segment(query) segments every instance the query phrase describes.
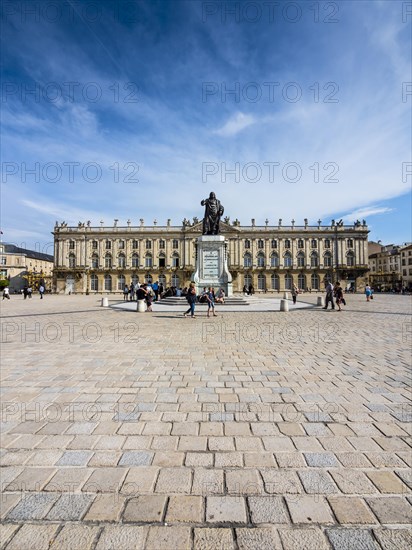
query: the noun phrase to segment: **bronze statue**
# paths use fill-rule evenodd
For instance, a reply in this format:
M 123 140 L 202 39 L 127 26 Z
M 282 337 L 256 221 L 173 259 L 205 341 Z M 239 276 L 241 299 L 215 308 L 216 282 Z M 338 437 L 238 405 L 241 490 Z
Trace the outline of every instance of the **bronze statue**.
M 201 205 L 205 207 L 205 213 L 203 221 L 203 235 L 219 235 L 219 225 L 220 219 L 224 212 L 224 209 L 219 200 L 217 200 L 215 193 L 211 192 L 208 199 L 201 200 Z

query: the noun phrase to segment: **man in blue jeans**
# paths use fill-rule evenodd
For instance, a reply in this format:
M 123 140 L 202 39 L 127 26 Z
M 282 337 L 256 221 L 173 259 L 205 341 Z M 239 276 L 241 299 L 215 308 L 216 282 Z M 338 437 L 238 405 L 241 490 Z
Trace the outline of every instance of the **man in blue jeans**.
M 325 283 L 326 287 L 326 300 L 324 309 L 326 310 L 328 307 L 329 302 L 330 302 L 333 310 L 335 309 L 335 307 L 333 299 L 333 287 L 332 282 L 328 281 L 330 282 Z

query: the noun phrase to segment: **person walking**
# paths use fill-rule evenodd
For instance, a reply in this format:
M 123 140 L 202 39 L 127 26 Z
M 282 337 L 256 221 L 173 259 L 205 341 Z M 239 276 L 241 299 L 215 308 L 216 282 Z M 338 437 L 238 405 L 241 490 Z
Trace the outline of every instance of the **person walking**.
M 192 318 L 195 318 L 195 306 L 197 297 L 196 295 L 196 291 L 195 284 L 191 282 L 186 296 L 189 306 L 188 310 L 183 314 L 185 318 L 190 312 Z
M 371 288 L 368 283 L 365 288 L 366 301 L 369 302 L 370 300 L 371 295 L 372 293 Z
M 10 300 L 10 297 L 9 288 L 7 285 L 3 290 L 3 300 L 6 299 Z
M 30 285 L 27 290 L 28 297 L 31 299 L 32 297 L 32 288 Z
M 127 283 L 124 287 L 123 292 L 123 300 L 126 301 L 128 300 L 129 289 L 127 285 Z
M 297 294 L 299 293 L 298 289 L 294 283 L 292 286 L 291 293 L 294 306 L 295 305 L 297 300 Z
M 334 311 L 335 307 L 333 299 L 333 287 L 332 282 L 328 281 L 330 282 L 325 282 L 326 297 L 325 306 L 323 309 L 327 310 L 329 302 L 331 303 L 332 309 Z
M 215 312 L 214 293 L 212 288 L 210 286 L 206 295 L 208 307 L 207 317 L 210 317 L 210 310 L 212 310 L 213 314 L 213 316 L 217 316 Z
M 26 287 L 24 287 L 23 291 L 24 299 L 27 299 L 28 293 L 28 288 Z
M 40 299 L 43 299 L 43 296 L 45 291 L 45 287 L 42 285 L 39 286 Z
M 346 304 L 343 294 L 343 290 L 339 282 L 336 282 L 334 290 L 334 294 L 336 299 L 336 303 L 338 310 L 338 311 L 342 311 L 341 304 L 347 305 Z

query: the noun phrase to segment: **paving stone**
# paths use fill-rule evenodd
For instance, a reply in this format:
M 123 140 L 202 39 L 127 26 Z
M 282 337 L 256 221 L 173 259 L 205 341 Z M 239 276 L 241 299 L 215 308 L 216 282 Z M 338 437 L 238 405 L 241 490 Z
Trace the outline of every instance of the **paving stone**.
M 367 468 L 371 467 L 371 464 L 365 455 L 360 452 L 350 452 L 346 453 L 336 453 L 336 456 L 343 466 L 347 468 Z
M 328 497 L 329 503 L 339 523 L 344 524 L 373 524 L 377 522 L 376 518 L 373 515 L 363 499 L 356 497 Z
M 263 444 L 266 451 L 276 452 L 287 451 L 294 451 L 296 450 L 291 439 L 287 437 L 278 436 L 280 437 L 262 437 Z
M 233 550 L 235 549 L 232 531 L 230 528 L 194 528 L 194 550 Z
M 93 467 L 97 467 L 101 466 L 106 467 L 113 467 L 117 465 L 122 454 L 120 451 L 98 451 L 94 452 L 88 463 L 88 466 Z
M 338 467 L 339 464 L 334 454 L 329 453 L 303 453 L 308 466 L 313 467 L 327 468 L 328 467 Z
M 47 550 L 50 548 L 50 544 L 54 537 L 58 529 L 58 525 L 44 525 L 24 524 L 11 540 L 7 547 L 8 550 L 24 550 L 28 549 L 33 550 Z
M 44 488 L 45 491 L 60 492 L 74 492 L 80 489 L 80 487 L 84 484 L 91 474 L 92 470 L 88 468 L 81 468 L 83 467 L 75 468 L 68 467 L 66 468 L 60 468 Z
M 182 466 L 185 458 L 185 453 L 181 452 L 170 452 L 172 451 L 166 452 L 160 451 L 155 453 L 152 463 L 153 465 L 163 467 L 169 467 Z M 213 454 L 211 457 L 213 461 Z
M 326 501 L 323 497 L 313 498 L 312 496 L 300 495 L 299 498 L 286 497 L 286 501 L 293 523 L 299 524 L 302 523 L 320 523 L 322 524 L 335 523 L 330 509 Z
M 124 511 L 123 516 L 125 522 L 158 522 L 162 521 L 163 513 L 166 503 L 166 497 L 158 495 L 145 495 L 130 499 L 127 503 Z
M 405 499 L 401 497 L 390 497 L 382 498 L 376 497 L 378 498 L 369 498 L 365 500 L 382 524 L 403 524 L 412 522 L 412 508 L 410 503 Z
M 282 497 L 272 496 L 252 496 L 248 498 L 249 507 L 251 515 L 251 520 L 253 524 L 274 523 L 289 523 L 289 517 Z
M 152 526 L 149 530 L 145 550 L 168 550 L 172 549 L 186 550 L 190 550 L 191 546 L 191 535 L 190 528 L 185 526 L 184 527 L 176 526 L 165 527 L 159 526 Z
M 1 520 L 4 520 L 9 512 L 18 504 L 21 499 L 26 497 L 26 493 L 10 493 L 2 492 L 0 499 L 0 514 Z
M 246 523 L 247 519 L 245 502 L 243 498 L 227 496 L 211 496 L 206 498 L 206 522 L 211 523 Z
M 147 466 L 145 467 L 134 467 L 129 469 L 122 485 L 121 492 L 126 495 L 137 496 L 142 493 L 153 492 L 156 481 L 158 476 L 159 468 L 155 466 Z
M 94 493 L 105 492 L 118 492 L 126 475 L 127 470 L 123 468 L 97 468 L 91 475 L 83 486 L 81 491 Z
M 279 532 L 283 547 L 284 550 L 296 550 L 300 549 L 309 550 L 330 550 L 330 546 L 324 534 L 320 529 L 308 528 L 300 528 L 298 529 L 280 529 Z
M 235 449 L 234 441 L 232 437 L 208 437 L 208 447 L 210 451 L 234 451 Z
M 56 464 L 58 466 L 86 466 L 93 454 L 93 452 L 89 451 L 66 451 Z
M 412 546 L 412 531 L 409 529 L 374 529 L 374 533 L 383 550 L 409 550 Z
M 276 468 L 276 462 L 272 453 L 266 452 L 258 452 L 260 453 L 252 452 L 245 452 L 243 456 L 245 467 L 268 468 Z
M 5 490 L 12 491 L 41 491 L 56 471 L 54 468 L 35 468 L 27 467 L 14 479 L 12 483 L 6 485 L 6 483 L 2 475 L 2 484 Z
M 62 530 L 58 534 L 50 547 L 51 550 L 73 550 L 77 548 L 84 550 L 91 550 L 99 532 L 99 527 L 95 526 L 69 524 L 64 526 Z
M 98 493 L 96 496 L 86 514 L 84 518 L 85 521 L 108 522 L 118 522 L 126 499 L 122 496 L 116 493 Z
M 150 452 L 140 451 L 125 451 L 119 461 L 118 466 L 143 466 L 150 465 L 153 459 L 154 453 Z
M 68 493 L 62 495 L 47 515 L 46 520 L 73 521 L 77 521 L 81 520 L 93 500 L 94 496 L 90 495 L 80 494 Z
M 40 493 L 28 494 L 24 494 L 21 498 L 16 506 L 12 509 L 7 518 L 8 520 L 17 521 L 38 520 L 44 518 L 53 505 L 58 499 L 60 495 L 52 493 Z
M 341 491 L 346 494 L 370 494 L 378 492 L 374 485 L 369 480 L 365 473 L 357 470 L 351 470 L 347 469 L 342 472 L 341 471 L 331 470 L 331 475 Z
M 260 476 L 257 470 L 245 469 L 226 471 L 226 486 L 229 494 L 247 495 L 250 494 L 262 494 L 263 490 L 263 484 Z
M 191 493 L 197 495 L 201 495 L 224 494 L 224 475 L 223 470 L 212 469 L 212 470 L 200 468 L 196 468 L 194 471 L 193 483 Z
M 203 523 L 203 499 L 201 496 L 173 495 L 170 498 L 167 510 L 166 519 L 167 522 L 176 522 L 199 523 Z
M 302 454 L 298 452 L 294 452 L 288 453 L 289 452 L 282 453 L 280 452 L 275 454 L 276 461 L 280 469 L 281 468 L 305 468 L 306 464 Z
M 169 494 L 176 493 L 190 493 L 192 478 L 191 470 L 187 468 L 165 468 L 160 471 L 156 486 L 156 492 Z
M 225 468 L 236 467 L 243 467 L 243 454 L 239 452 L 219 452 L 215 454 L 215 467 L 220 468 L 227 467 Z
M 291 471 L 262 469 L 261 474 L 263 478 L 265 486 L 265 490 L 269 493 L 276 494 L 296 494 L 302 492 L 302 487 L 296 472 Z
M 208 438 L 201 436 L 182 436 L 179 438 L 178 449 L 180 451 L 206 451 L 207 447 L 207 442 Z
M 331 477 L 327 471 L 323 470 L 314 470 L 316 471 L 306 469 L 298 472 L 298 474 L 306 493 L 313 494 L 331 494 L 338 493 L 339 491 L 336 485 Z
M 407 488 L 393 472 L 387 471 L 372 471 L 367 473 L 368 476 L 381 493 L 403 493 L 407 491 Z
M 273 528 L 268 527 L 266 528 L 236 528 L 237 541 L 239 550 L 250 550 L 255 548 L 261 550 L 281 550 L 282 548 L 277 531 Z
M 7 544 L 12 537 L 20 527 L 20 525 L 10 524 L 2 524 L 4 523 L 0 524 L 0 546 L 1 548 L 5 548 Z
M 106 525 L 99 539 L 95 550 L 134 550 L 144 548 L 144 544 L 147 534 L 147 527 L 123 525 Z
M 373 538 L 370 531 L 357 529 L 327 529 L 326 533 L 331 543 L 334 550 L 352 550 L 355 548 L 358 550 L 380 550 L 378 545 Z

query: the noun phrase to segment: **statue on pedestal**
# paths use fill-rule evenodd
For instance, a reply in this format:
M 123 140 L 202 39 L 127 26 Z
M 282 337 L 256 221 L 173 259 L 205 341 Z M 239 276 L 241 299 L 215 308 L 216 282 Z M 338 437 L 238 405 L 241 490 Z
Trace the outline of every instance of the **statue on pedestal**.
M 219 235 L 219 227 L 220 219 L 224 212 L 224 209 L 220 202 L 216 197 L 215 193 L 211 192 L 208 199 L 201 200 L 201 205 L 205 207 L 205 213 L 203 221 L 203 235 Z

